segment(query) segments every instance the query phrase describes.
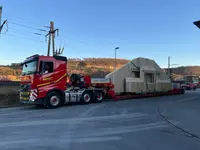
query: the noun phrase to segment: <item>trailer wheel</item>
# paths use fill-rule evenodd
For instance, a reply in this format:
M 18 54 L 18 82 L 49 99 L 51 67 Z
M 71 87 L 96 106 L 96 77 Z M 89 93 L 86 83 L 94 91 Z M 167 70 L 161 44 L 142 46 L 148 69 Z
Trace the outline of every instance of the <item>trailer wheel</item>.
M 96 93 L 95 91 L 95 97 L 94 102 L 100 103 L 101 102 L 104 100 L 104 96 L 102 92 L 97 91 Z
M 50 92 L 52 93 L 49 93 L 45 101 L 45 106 L 48 108 L 58 108 L 61 104 L 61 97 L 59 93 L 55 92 Z
M 91 102 L 92 98 L 91 97 L 91 93 L 87 91 L 82 94 L 81 102 L 85 104 L 89 104 Z
M 181 94 L 185 94 L 185 89 L 182 89 L 181 92 Z

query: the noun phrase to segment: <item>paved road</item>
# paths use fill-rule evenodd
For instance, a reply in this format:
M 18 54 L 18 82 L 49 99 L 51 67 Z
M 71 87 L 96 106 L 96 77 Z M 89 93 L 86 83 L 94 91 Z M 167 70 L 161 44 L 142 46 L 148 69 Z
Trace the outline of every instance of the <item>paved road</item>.
M 21 150 L 25 149 L 34 150 L 40 149 L 57 150 L 81 150 L 85 149 L 90 150 L 162 150 L 175 150 L 179 149 L 184 150 L 200 150 L 200 116 L 199 118 L 200 110 L 200 91 L 189 91 L 184 95 L 170 96 L 132 100 L 126 100 L 115 102 L 106 102 L 98 104 L 67 106 L 57 109 L 50 110 L 46 109 L 27 108 L 5 109 L 0 109 L 0 149 L 17 149 Z

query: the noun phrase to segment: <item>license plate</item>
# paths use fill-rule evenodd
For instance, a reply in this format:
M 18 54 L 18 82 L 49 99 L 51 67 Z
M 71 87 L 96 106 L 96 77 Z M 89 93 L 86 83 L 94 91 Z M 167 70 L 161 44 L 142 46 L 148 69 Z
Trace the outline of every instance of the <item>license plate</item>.
M 22 92 L 19 94 L 24 95 L 29 95 L 31 93 L 29 92 Z
M 25 101 L 29 100 L 29 97 L 21 97 L 20 99 Z

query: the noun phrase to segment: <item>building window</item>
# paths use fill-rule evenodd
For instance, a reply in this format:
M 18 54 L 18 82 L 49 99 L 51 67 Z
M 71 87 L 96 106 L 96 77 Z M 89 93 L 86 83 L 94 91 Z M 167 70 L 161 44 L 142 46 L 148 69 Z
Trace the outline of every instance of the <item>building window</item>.
M 136 78 L 140 78 L 140 71 L 133 71 L 135 79 Z
M 156 73 L 156 79 L 159 80 L 160 78 L 160 73 Z
M 155 82 L 154 78 L 154 74 L 152 73 L 145 73 L 145 79 L 147 83 L 154 83 Z

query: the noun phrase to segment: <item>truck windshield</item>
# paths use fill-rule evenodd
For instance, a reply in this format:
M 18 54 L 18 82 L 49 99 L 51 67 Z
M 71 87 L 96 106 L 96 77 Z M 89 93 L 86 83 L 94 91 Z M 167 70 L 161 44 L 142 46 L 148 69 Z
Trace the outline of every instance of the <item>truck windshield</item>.
M 24 63 L 23 66 L 22 75 L 26 75 L 35 73 L 37 68 L 37 61 L 30 61 L 32 62 Z

